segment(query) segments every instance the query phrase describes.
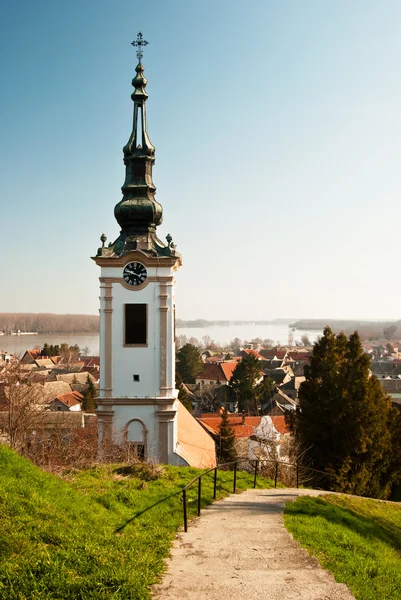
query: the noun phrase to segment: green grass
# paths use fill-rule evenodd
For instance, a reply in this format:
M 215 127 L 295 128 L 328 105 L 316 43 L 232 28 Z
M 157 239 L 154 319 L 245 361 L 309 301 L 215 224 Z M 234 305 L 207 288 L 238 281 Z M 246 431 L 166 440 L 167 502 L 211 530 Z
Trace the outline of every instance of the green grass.
M 168 555 L 175 534 L 182 524 L 182 505 L 180 489 L 201 471 L 192 468 L 164 467 L 156 479 L 152 479 L 152 471 L 139 466 L 127 471 L 116 466 L 101 467 L 70 473 L 66 481 L 44 472 L 5 447 L 0 445 L 0 596 L 1 600 L 75 599 L 133 599 L 138 600 L 150 598 L 150 586 L 157 581 L 164 568 L 164 560 Z M 231 493 L 233 474 L 229 472 L 218 472 L 218 498 Z M 212 501 L 213 487 L 212 474 L 203 478 L 202 493 L 202 507 Z M 236 487 L 240 490 L 253 486 L 253 476 L 240 471 Z M 196 485 L 188 494 L 189 516 L 194 515 L 196 510 Z M 271 487 L 271 481 L 258 478 L 258 487 Z M 167 501 L 147 510 L 151 506 L 166 496 L 171 496 Z
M 300 543 L 314 556 L 318 559 L 323 567 L 331 571 L 338 582 L 347 583 L 357 600 L 399 600 L 401 596 L 401 507 L 394 504 L 356 497 L 327 495 L 322 498 L 302 497 L 286 505 L 284 521 L 287 528 Z

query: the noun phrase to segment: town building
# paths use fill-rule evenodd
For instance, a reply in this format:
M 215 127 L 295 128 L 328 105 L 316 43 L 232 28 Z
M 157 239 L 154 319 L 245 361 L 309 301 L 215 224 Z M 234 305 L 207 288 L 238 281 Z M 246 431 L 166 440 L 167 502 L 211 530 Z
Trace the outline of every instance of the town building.
M 286 424 L 284 416 L 250 416 L 236 413 L 238 414 L 228 414 L 228 420 L 234 435 L 235 441 L 235 448 L 239 457 L 251 460 L 276 458 L 281 459 L 285 458 L 286 444 L 284 444 L 285 438 L 289 436 L 289 430 Z M 202 414 L 198 419 L 204 428 L 212 434 L 215 440 L 217 451 L 219 454 L 221 414 Z

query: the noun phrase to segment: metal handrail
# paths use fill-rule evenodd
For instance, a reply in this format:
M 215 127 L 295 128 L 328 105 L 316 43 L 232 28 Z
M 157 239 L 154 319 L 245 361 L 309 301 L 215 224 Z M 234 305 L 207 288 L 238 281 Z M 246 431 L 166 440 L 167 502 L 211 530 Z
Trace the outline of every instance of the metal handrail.
M 274 487 L 277 488 L 278 474 L 278 468 L 280 463 L 288 467 L 294 467 L 296 470 L 296 487 L 299 488 L 299 470 L 300 466 L 297 460 L 295 464 L 271 459 L 258 459 L 238 458 L 234 461 L 219 464 L 214 467 L 207 470 L 203 473 L 197 476 L 186 485 L 182 490 L 183 509 L 184 531 L 188 532 L 187 490 L 198 481 L 197 515 L 200 516 L 201 510 L 201 494 L 202 486 L 201 481 L 204 476 L 214 471 L 214 484 L 213 499 L 215 500 L 217 496 L 217 472 L 218 468 L 234 465 L 233 493 L 236 494 L 237 472 L 238 463 L 247 462 L 254 463 L 254 478 L 253 487 L 255 490 L 257 483 L 257 476 L 260 463 L 275 463 L 275 468 Z M 330 488 L 331 486 L 331 474 L 329 473 L 301 465 L 302 468 L 319 473 L 330 477 Z
M 187 491 L 192 485 L 198 481 L 198 489 L 197 512 L 199 517 L 201 510 L 201 499 L 202 489 L 201 478 L 214 471 L 213 498 L 215 500 L 217 496 L 217 471 L 219 468 L 234 465 L 233 493 L 236 493 L 238 463 L 247 462 L 253 464 L 254 474 L 253 488 L 256 488 L 258 471 L 261 463 L 275 463 L 275 468 L 274 487 L 277 488 L 278 476 L 278 470 L 280 464 L 290 467 L 296 468 L 296 487 L 299 488 L 299 471 L 300 467 L 307 470 L 322 474 L 330 479 L 330 488 L 331 490 L 332 474 L 327 472 L 300 465 L 298 461 L 294 464 L 271 459 L 258 459 L 238 458 L 234 461 L 219 464 L 214 467 L 209 469 L 197 476 L 187 484 L 180 490 L 169 495 L 135 514 L 122 525 L 115 530 L 115 533 L 121 532 L 127 525 L 143 514 L 152 509 L 156 506 L 182 493 L 183 503 L 184 531 L 187 532 L 188 528 Z

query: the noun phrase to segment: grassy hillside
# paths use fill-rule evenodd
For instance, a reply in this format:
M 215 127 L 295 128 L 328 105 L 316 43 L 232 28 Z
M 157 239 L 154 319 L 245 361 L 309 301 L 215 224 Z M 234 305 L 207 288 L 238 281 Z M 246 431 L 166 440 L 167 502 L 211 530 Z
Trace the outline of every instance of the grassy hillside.
M 190 468 L 164 467 L 160 470 L 138 466 L 130 468 L 102 467 L 70 474 L 67 481 L 45 473 L 4 446 L 0 446 L 0 596 L 1 600 L 35 600 L 47 598 L 67 599 L 145 599 L 150 597 L 149 587 L 161 573 L 174 535 L 182 523 L 182 503 L 178 491 L 200 471 Z M 219 498 L 231 492 L 232 473 L 219 473 Z M 203 505 L 212 500 L 212 478 L 208 476 L 202 487 L 204 496 Z M 238 489 L 252 486 L 252 476 L 240 472 L 238 479 Z M 170 500 L 132 519 L 137 514 L 170 494 Z M 195 514 L 195 488 L 189 497 L 189 513 Z M 271 482 L 259 480 L 259 487 L 270 487 Z
M 401 596 L 401 505 L 354 497 L 327 495 L 322 498 L 302 497 L 287 505 L 285 511 L 285 525 L 297 540 L 326 568 L 332 572 L 337 581 L 348 584 L 357 600 L 399 600 Z

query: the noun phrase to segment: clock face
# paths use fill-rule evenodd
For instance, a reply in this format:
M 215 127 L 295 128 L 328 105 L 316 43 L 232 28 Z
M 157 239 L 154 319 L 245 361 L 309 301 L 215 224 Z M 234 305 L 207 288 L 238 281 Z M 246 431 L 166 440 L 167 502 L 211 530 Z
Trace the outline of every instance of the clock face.
M 138 262 L 131 262 L 124 267 L 123 276 L 126 283 L 132 286 L 138 286 L 142 284 L 146 280 L 147 276 L 147 271 L 144 265 Z

